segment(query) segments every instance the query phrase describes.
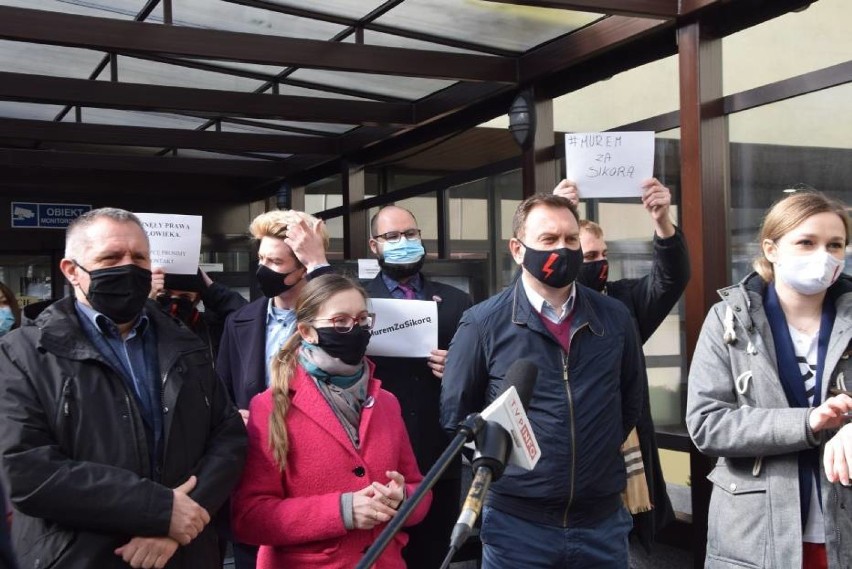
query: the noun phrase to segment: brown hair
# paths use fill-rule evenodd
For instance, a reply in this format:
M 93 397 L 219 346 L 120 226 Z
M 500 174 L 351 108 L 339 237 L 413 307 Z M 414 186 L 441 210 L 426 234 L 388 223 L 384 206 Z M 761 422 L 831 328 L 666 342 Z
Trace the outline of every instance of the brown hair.
M 301 342 L 301 337 L 297 329 L 281 347 L 276 358 L 271 364 L 270 377 L 270 384 L 273 400 L 273 410 L 269 420 L 269 447 L 281 471 L 286 468 L 286 458 L 289 446 L 286 424 L 286 416 L 290 403 L 289 384 L 296 370 L 298 350 Z M 327 301 L 339 293 L 356 289 L 367 300 L 368 296 L 362 287 L 350 278 L 337 274 L 326 274 L 309 281 L 301 291 L 296 301 L 294 309 L 297 324 L 310 322 L 315 319 Z
M 778 201 L 768 210 L 762 224 L 757 243 L 761 246 L 761 252 L 753 262 L 753 267 L 766 282 L 771 282 L 774 277 L 774 271 L 771 263 L 762 252 L 762 245 L 764 240 L 777 241 L 811 216 L 823 213 L 834 213 L 839 216 L 844 225 L 846 233 L 845 245 L 849 243 L 850 228 L 850 220 L 845 207 L 841 202 L 832 199 L 817 191 L 800 191 Z
M 21 323 L 21 309 L 14 293 L 4 282 L 0 282 L 0 291 L 5 299 L 6 302 L 9 306 L 13 314 L 15 321 L 12 329 L 18 328 Z
M 589 233 L 596 238 L 603 239 L 603 231 L 600 225 L 593 221 L 584 219 L 579 221 L 579 228 L 581 232 L 585 231 Z
M 514 213 L 512 225 L 513 237 L 518 238 L 523 234 L 527 217 L 532 209 L 539 206 L 545 206 L 555 209 L 564 208 L 569 210 L 573 214 L 579 225 L 579 216 L 576 207 L 566 198 L 552 194 L 536 194 L 521 202 Z

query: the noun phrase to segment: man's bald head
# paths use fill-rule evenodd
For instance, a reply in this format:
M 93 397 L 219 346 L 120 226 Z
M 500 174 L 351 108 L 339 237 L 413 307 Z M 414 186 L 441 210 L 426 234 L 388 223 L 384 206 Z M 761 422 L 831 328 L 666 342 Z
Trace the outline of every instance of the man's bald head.
M 413 228 L 417 228 L 417 222 L 415 216 L 408 209 L 393 205 L 389 205 L 380 209 L 371 219 L 370 225 L 371 229 L 371 236 L 374 238 L 389 231 L 402 231 Z M 399 230 L 396 225 L 405 225 Z M 386 229 L 385 226 L 393 226 Z

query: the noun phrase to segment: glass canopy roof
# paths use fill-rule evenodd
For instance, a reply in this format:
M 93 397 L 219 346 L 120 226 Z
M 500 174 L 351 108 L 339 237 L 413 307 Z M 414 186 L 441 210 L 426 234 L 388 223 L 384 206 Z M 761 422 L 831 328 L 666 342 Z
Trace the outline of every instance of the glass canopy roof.
M 43 97 L 0 93 L 0 118 L 129 127 L 213 131 L 246 135 L 267 134 L 336 138 L 365 126 L 381 125 L 385 120 L 404 123 L 416 113 L 399 111 L 399 105 L 411 105 L 451 91 L 465 81 L 446 78 L 433 71 L 420 77 L 402 77 L 390 71 L 354 71 L 332 65 L 311 67 L 272 65 L 256 60 L 231 60 L 149 50 L 108 50 L 109 43 L 85 43 L 93 48 L 57 46 L 64 41 L 39 38 L 33 41 L 0 39 L 0 74 L 19 85 L 47 78 L 79 82 L 72 88 L 63 83 Z M 131 22 L 135 20 L 153 26 L 180 27 L 327 42 L 339 42 L 392 49 L 419 50 L 411 53 L 467 57 L 515 59 L 532 49 L 607 17 L 603 14 L 518 6 L 482 0 L 189 0 L 0 0 L 0 7 L 40 11 Z M 229 113 L 233 105 L 217 97 L 232 94 L 271 94 L 316 99 L 317 105 L 305 104 L 305 119 L 264 109 L 255 113 Z M 200 99 L 173 110 L 136 95 L 149 85 L 165 88 L 156 97 L 185 97 L 179 89 L 210 89 L 210 109 Z M 88 97 L 63 99 L 57 92 L 86 90 L 86 80 L 131 88 L 135 102 L 113 106 L 100 100 L 127 96 L 117 91 L 107 95 L 94 91 Z M 331 98 L 352 106 L 337 121 L 321 102 Z M 60 143 L 85 143 L 60 137 L 40 143 L 39 149 L 64 148 Z M 394 105 L 391 119 L 371 118 L 377 109 L 368 105 Z M 282 159 L 294 149 L 283 152 L 253 152 L 251 156 Z M 214 154 L 195 148 L 180 155 L 197 156 Z M 175 147 L 144 149 L 156 155 Z M 106 33 L 95 40 L 111 41 Z M 459 77 L 457 70 L 446 75 Z M 137 145 L 136 153 L 147 145 Z

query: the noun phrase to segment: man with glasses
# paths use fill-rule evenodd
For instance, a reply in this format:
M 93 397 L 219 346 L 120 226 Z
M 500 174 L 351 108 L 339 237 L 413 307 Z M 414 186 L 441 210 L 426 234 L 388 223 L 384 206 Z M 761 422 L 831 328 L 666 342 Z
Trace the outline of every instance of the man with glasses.
M 448 347 L 464 311 L 473 304 L 469 295 L 454 287 L 427 279 L 421 272 L 426 256 L 416 219 L 407 209 L 388 205 L 374 215 L 370 225 L 371 231 L 370 248 L 378 259 L 382 271 L 364 287 L 372 298 L 436 301 L 438 314 L 438 344 L 428 358 L 370 357 L 376 365 L 375 376 L 382 381 L 382 386 L 397 397 L 401 406 L 406 426 L 421 472 L 425 474 L 444 450 L 449 441 L 439 422 L 439 410 L 441 385 Z M 461 462 L 457 461 L 449 467 L 434 488 L 431 509 L 424 521 L 408 530 L 410 540 L 403 554 L 409 569 L 433 569 L 440 566 L 449 546 L 449 537 L 459 511 Z

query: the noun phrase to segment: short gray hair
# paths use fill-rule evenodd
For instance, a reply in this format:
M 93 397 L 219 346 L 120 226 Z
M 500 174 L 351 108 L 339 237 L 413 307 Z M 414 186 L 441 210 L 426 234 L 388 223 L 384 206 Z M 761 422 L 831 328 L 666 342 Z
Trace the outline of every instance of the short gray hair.
M 105 207 L 86 212 L 75 219 L 67 226 L 66 233 L 65 257 L 74 260 L 81 258 L 88 244 L 86 236 L 86 229 L 100 219 L 107 218 L 120 223 L 134 223 L 139 226 L 148 242 L 147 234 L 141 221 L 135 214 L 123 209 L 109 207 Z

